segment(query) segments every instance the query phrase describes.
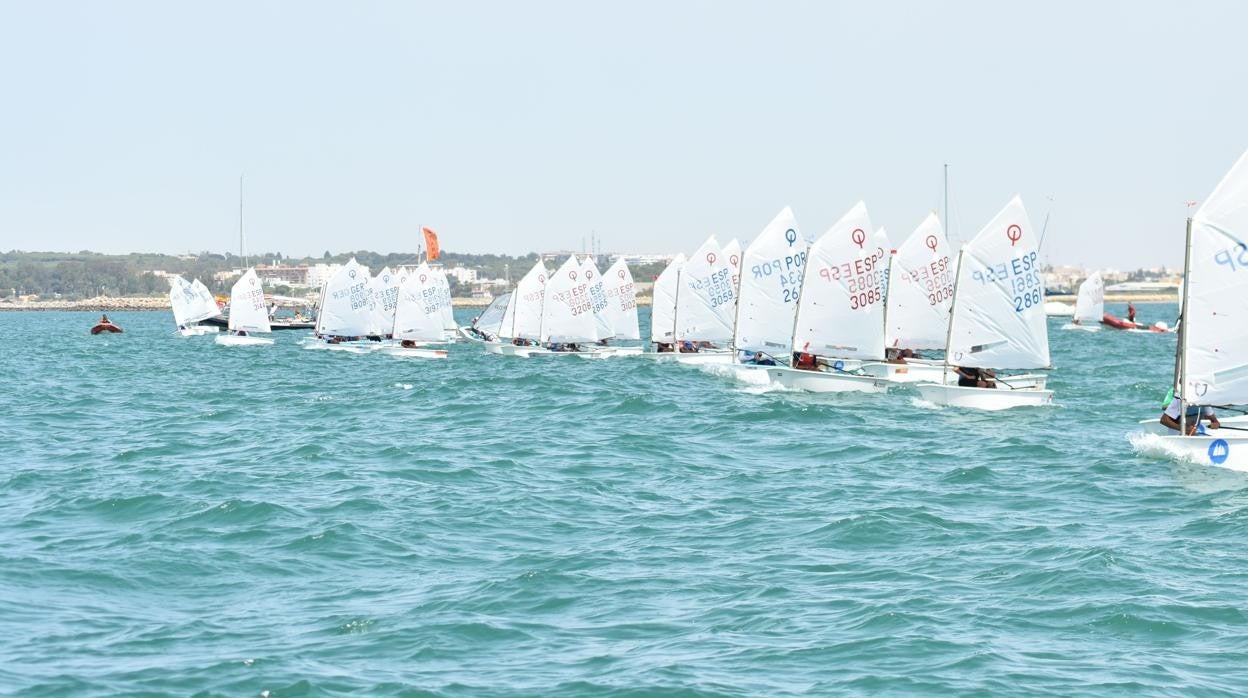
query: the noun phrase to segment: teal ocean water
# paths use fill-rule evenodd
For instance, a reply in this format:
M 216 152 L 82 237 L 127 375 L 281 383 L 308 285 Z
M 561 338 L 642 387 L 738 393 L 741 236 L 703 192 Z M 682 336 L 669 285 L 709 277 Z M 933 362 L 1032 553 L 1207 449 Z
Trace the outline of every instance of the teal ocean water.
M 987 414 L 927 408 L 907 389 L 882 397 L 819 396 L 769 391 L 709 370 L 635 360 L 513 359 L 458 344 L 443 363 L 302 350 L 296 333 L 279 333 L 273 348 L 221 348 L 207 338 L 177 338 L 165 313 L 116 313 L 124 335 L 91 337 L 92 313 L 0 313 L 0 443 L 0 692 L 32 695 L 786 696 L 791 695 L 1236 695 L 1248 684 L 1248 477 L 1136 453 L 1126 438 L 1140 418 L 1156 416 L 1172 369 L 1173 335 L 1064 331 L 1050 321 L 1057 407 Z M 1174 322 L 1174 305 L 1141 305 L 1141 320 Z

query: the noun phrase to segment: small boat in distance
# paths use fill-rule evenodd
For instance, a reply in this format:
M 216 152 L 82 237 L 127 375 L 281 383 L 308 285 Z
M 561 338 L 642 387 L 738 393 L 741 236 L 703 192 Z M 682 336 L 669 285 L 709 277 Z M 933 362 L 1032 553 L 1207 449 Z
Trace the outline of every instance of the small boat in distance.
M 99 322 L 90 329 L 91 335 L 96 335 L 104 333 L 123 333 L 123 329 L 110 321 L 106 314 L 103 314 Z
M 230 333 L 218 335 L 214 340 L 216 344 L 224 346 L 249 346 L 273 344 L 273 338 L 252 336 L 256 332 L 267 334 L 270 330 L 267 307 L 265 302 L 262 285 L 254 269 L 250 267 L 231 288 L 229 327 Z
M 176 275 L 170 278 L 171 289 L 168 295 L 178 334 L 184 337 L 196 336 L 218 332 L 219 328 L 213 325 L 203 325 L 199 323 L 218 314 L 220 310 L 209 289 L 197 279 L 192 282 L 188 282 L 180 276 Z

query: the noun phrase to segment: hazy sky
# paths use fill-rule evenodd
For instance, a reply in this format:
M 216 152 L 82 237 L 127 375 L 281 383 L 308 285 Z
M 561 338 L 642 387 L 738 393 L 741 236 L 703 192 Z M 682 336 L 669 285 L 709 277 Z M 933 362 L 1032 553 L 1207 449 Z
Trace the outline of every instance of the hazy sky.
M 444 250 L 515 252 L 579 247 L 593 231 L 608 252 L 691 252 L 708 233 L 750 239 L 785 205 L 792 205 L 804 231 L 818 234 L 861 198 L 896 241 L 941 201 L 943 163 L 950 162 L 952 234 L 967 239 L 1018 191 L 1038 228 L 1053 206 L 1044 254 L 1051 262 L 1126 267 L 1182 262 L 1184 201 L 1203 198 L 1248 145 L 1248 2 L 336 2 L 0 2 L 0 249 L 130 251 L 237 250 L 238 176 L 246 172 L 248 248 L 298 254 L 357 249 L 413 251 L 419 224 L 438 229 Z

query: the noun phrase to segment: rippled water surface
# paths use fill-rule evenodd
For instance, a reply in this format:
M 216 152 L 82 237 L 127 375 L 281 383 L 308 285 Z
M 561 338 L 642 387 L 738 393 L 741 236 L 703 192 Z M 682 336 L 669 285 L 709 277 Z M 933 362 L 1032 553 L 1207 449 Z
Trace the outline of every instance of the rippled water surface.
M 0 313 L 0 444 L 0 691 L 29 694 L 404 695 L 687 695 L 966 694 L 1017 695 L 1238 694 L 1248 684 L 1248 480 L 1238 475 L 1135 453 L 1126 437 L 1140 418 L 1155 417 L 1173 366 L 1173 336 L 1051 329 L 1057 407 L 990 414 L 931 409 L 906 389 L 884 397 L 816 396 L 766 390 L 715 371 L 634 360 L 507 359 L 461 344 L 442 362 L 302 350 L 296 333 L 278 333 L 275 347 L 221 348 L 208 337 L 177 338 L 165 313 L 116 313 L 125 335 L 89 337 L 95 315 L 71 313 Z M 1173 306 L 1141 305 L 1141 319 L 1174 321 Z

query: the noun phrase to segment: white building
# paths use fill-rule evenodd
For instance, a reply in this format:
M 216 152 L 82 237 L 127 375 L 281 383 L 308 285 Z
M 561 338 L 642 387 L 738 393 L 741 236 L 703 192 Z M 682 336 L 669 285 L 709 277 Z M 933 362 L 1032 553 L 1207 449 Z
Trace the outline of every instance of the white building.
M 342 268 L 342 264 L 330 264 L 318 263 L 307 268 L 305 284 L 312 287 L 318 288 L 328 281 L 330 278 Z
M 478 270 L 458 266 L 453 268 L 444 270 L 448 277 L 453 277 L 457 279 L 458 283 L 463 284 L 475 283 L 478 279 Z

